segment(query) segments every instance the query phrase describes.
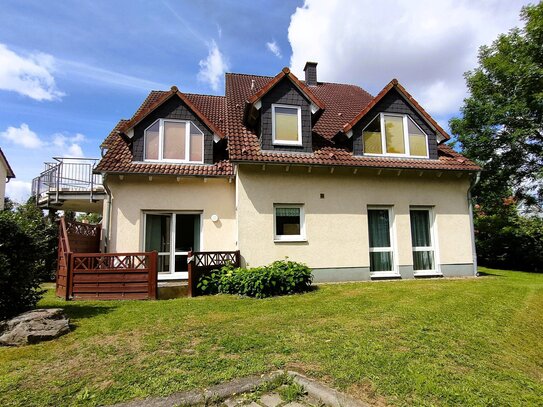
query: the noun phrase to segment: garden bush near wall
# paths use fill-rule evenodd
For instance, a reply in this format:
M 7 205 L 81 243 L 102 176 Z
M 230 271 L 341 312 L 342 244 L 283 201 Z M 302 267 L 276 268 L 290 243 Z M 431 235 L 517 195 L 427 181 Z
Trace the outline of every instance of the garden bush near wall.
M 230 265 L 225 266 L 218 270 L 213 270 L 208 274 L 201 277 L 197 287 L 201 290 L 202 294 L 215 294 L 219 293 L 228 294 L 234 294 L 259 298 L 298 293 L 307 291 L 310 287 L 312 280 L 312 275 L 311 270 L 304 264 L 285 260 L 283 261 L 276 261 L 268 266 L 252 268 L 235 268 Z
M 6 319 L 16 315 L 21 312 L 33 308 L 41 297 L 42 293 L 40 289 L 39 250 L 34 239 L 17 221 L 16 216 L 12 211 L 0 211 L 0 320 Z

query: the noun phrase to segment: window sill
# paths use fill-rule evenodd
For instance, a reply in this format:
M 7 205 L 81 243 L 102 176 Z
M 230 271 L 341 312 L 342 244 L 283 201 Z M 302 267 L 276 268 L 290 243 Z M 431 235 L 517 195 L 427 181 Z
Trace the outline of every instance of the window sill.
M 428 271 L 414 271 L 414 275 L 415 277 L 420 276 L 442 276 L 444 275 L 440 272 L 431 270 L 426 270 Z
M 370 277 L 373 278 L 397 278 L 401 277 L 400 273 L 395 272 L 391 271 L 378 271 L 376 272 L 370 272 Z
M 307 243 L 308 241 L 307 239 L 302 237 L 298 238 L 292 237 L 294 238 L 289 238 L 279 239 L 275 238 L 274 241 L 274 243 Z
M 141 161 L 132 161 L 132 163 L 137 164 L 171 164 L 190 165 L 209 165 L 211 164 L 206 164 L 203 162 L 181 161 L 173 160 L 145 160 Z
M 402 154 L 378 154 L 366 153 L 362 152 L 361 156 L 374 157 L 395 158 L 416 159 L 428 160 L 430 156 L 417 156 Z
M 282 147 L 303 147 L 303 143 L 302 142 L 290 143 L 277 142 L 273 142 L 272 144 L 273 146 Z

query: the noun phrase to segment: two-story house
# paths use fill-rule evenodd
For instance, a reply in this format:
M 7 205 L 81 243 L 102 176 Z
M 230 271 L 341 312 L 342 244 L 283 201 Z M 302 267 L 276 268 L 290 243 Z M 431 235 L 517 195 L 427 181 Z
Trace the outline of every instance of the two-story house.
M 184 93 L 174 86 L 168 91 L 152 91 L 130 120 L 121 120 L 103 143 L 103 157 L 96 169 L 102 176 L 107 195 L 104 204 L 105 249 L 109 252 L 159 251 L 159 279 L 183 279 L 187 277 L 187 255 L 189 250 L 204 251 L 240 250 L 243 262 L 251 266 L 263 265 L 284 257 L 305 263 L 313 269 L 315 281 L 347 281 L 377 278 L 411 278 L 421 276 L 470 276 L 475 274 L 475 255 L 469 191 L 480 168 L 445 144 L 450 137 L 397 81 L 393 79 L 376 97 L 354 85 L 319 82 L 317 76 L 317 64 L 309 61 L 305 67 L 305 81 L 300 81 L 287 67 L 274 77 L 229 73 L 225 75 L 226 87 L 225 97 Z
M 4 203 L 5 195 L 6 183 L 10 181 L 10 179 L 15 178 L 15 175 L 8 161 L 1 148 L 0 149 L 0 210 L 4 209 Z

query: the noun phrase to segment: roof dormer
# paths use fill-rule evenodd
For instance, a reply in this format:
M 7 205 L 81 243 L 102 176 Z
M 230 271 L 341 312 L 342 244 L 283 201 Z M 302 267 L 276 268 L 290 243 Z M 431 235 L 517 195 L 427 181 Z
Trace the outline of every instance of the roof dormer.
M 284 69 L 259 90 L 254 93 L 246 102 L 244 118 L 248 126 L 255 128 L 260 139 L 261 149 L 265 150 L 301 152 L 312 152 L 312 125 L 317 117 L 324 109 L 324 103 L 316 97 L 312 91 L 287 68 Z

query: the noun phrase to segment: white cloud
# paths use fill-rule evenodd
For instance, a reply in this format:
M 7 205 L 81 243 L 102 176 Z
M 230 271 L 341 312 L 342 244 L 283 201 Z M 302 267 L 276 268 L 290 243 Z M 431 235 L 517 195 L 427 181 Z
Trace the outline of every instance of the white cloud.
M 0 133 L 0 137 L 8 140 L 14 144 L 19 145 L 26 148 L 35 149 L 42 147 L 45 143 L 40 139 L 36 133 L 32 131 L 26 123 L 22 123 L 19 127 L 8 127 L 4 132 Z
M 198 73 L 198 79 L 207 84 L 215 91 L 218 91 L 224 74 L 229 69 L 228 64 L 224 56 L 220 51 L 215 41 L 213 40 L 208 45 L 208 54 L 207 58 L 199 62 L 200 70 Z
M 51 55 L 40 53 L 35 53 L 24 56 L 18 54 L 11 50 L 4 44 L 0 44 L 0 89 L 9 91 L 13 91 L 39 101 L 60 99 L 65 94 L 57 89 L 53 75 L 55 60 Z
M 11 179 L 9 183 L 6 184 L 6 196 L 10 198 L 10 199 L 19 203 L 23 203 L 27 201 L 30 196 L 31 190 L 31 182 L 23 181 L 15 179 Z
M 433 0 L 376 2 L 371 0 L 351 1 L 306 0 L 303 7 L 297 8 L 291 19 L 288 36 L 293 52 L 290 63 L 292 71 L 299 75 L 303 75 L 302 69 L 307 61 L 318 61 L 319 80 L 352 83 L 357 84 L 375 94 L 393 78 L 397 78 L 429 112 L 435 115 L 447 115 L 456 112 L 466 94 L 463 72 L 476 67 L 478 47 L 491 43 L 498 35 L 520 24 L 518 16 L 522 5 L 529 1 L 523 0 L 506 1 L 490 0 L 475 2 L 464 0 L 445 0 L 437 2 Z
M 78 83 L 83 81 L 95 85 L 103 84 L 109 87 L 134 89 L 147 91 L 150 89 L 169 89 L 168 85 L 157 82 L 144 79 L 94 66 L 77 61 L 58 59 L 57 63 L 61 71 L 60 74 L 72 80 L 77 79 Z
M 86 138 L 83 134 L 79 133 L 72 136 L 68 136 L 61 133 L 57 133 L 52 136 L 53 138 L 52 144 L 61 150 L 61 157 L 73 157 L 80 158 L 84 157 L 84 153 L 80 144 L 86 140 Z
M 279 46 L 275 40 L 271 41 L 273 42 L 267 42 L 266 45 L 267 49 L 275 55 L 276 57 L 281 58 L 282 58 L 281 50 Z

